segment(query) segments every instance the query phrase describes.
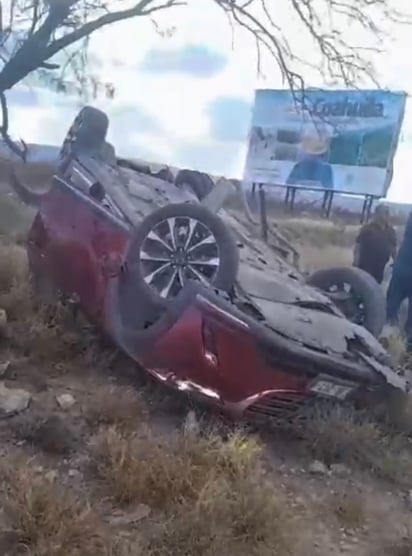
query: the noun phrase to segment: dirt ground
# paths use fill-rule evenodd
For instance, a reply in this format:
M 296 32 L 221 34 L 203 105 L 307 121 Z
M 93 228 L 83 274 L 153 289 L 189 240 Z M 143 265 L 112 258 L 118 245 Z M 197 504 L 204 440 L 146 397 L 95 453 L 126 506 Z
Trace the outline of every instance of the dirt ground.
M 235 425 L 193 406 L 189 401 L 152 383 L 135 365 L 104 342 L 97 332 L 80 318 L 75 320 L 68 310 L 59 306 L 51 315 L 35 305 L 29 286 L 24 248 L 20 244 L 31 215 L 4 189 L 0 198 L 0 306 L 7 315 L 0 311 L 0 555 L 5 556 L 228 556 L 341 556 L 412 556 L 412 408 L 397 407 L 388 423 L 376 423 L 368 416 L 337 408 L 313 411 L 304 425 L 278 429 Z M 286 232 L 296 239 L 313 267 L 345 262 L 357 228 L 306 220 L 290 219 L 283 224 Z M 6 220 L 12 205 L 16 218 Z

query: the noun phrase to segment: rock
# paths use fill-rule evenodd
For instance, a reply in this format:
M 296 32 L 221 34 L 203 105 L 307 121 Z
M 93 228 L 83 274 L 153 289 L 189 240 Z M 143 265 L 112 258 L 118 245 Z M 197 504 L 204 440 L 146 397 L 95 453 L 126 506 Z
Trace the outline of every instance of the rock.
M 81 474 L 79 470 L 75 469 L 70 469 L 68 472 L 68 476 L 71 478 L 77 478 L 81 476 Z
M 316 460 L 311 463 L 309 467 L 309 471 L 311 474 L 318 475 L 327 475 L 328 473 L 328 469 L 326 465 L 322 462 L 318 460 Z
M 45 475 L 46 480 L 53 483 L 54 482 L 55 482 L 58 476 L 58 472 L 55 470 L 49 470 Z
M 31 400 L 31 396 L 29 392 L 25 390 L 21 389 L 12 389 L 7 387 L 4 383 L 0 382 L 0 416 L 4 417 L 8 417 L 14 415 L 23 411 L 27 409 L 29 405 Z
M 76 402 L 75 398 L 69 393 L 65 393 L 56 397 L 56 400 L 61 409 L 66 410 L 67 410 L 71 409 Z
M 302 506 L 302 507 L 306 505 L 305 499 L 299 496 L 296 496 L 294 500 L 297 505 Z
M 339 463 L 335 463 L 337 464 L 332 464 L 330 467 L 332 474 L 342 477 L 346 477 L 351 475 L 351 471 L 347 465 Z
M 5 336 L 7 331 L 7 314 L 5 310 L 4 309 L 0 309 L 0 334 L 1 336 Z
M 110 521 L 111 525 L 117 527 L 121 527 L 128 526 L 132 524 L 140 521 L 147 518 L 151 513 L 150 507 L 144 504 L 139 504 L 133 512 L 125 513 L 120 512 L 115 514 L 110 517 Z

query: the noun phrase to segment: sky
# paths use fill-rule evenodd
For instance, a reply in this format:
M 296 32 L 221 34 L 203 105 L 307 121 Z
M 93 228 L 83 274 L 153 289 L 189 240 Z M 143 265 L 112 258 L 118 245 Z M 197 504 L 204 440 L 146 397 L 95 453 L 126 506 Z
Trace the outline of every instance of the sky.
M 159 29 L 173 33 L 159 34 L 148 17 L 118 24 L 94 34 L 90 49 L 99 63 L 98 74 L 102 81 L 113 82 L 117 88 L 114 100 L 101 99 L 93 104 L 107 111 L 110 118 L 109 139 L 119 154 L 234 177 L 241 177 L 244 165 L 254 92 L 257 87 L 283 88 L 281 75 L 270 56 L 264 58 L 264 77 L 258 76 L 255 42 L 244 30 L 233 33 L 225 17 L 211 0 L 197 0 L 186 7 L 169 10 L 156 18 Z M 19 86 L 8 93 L 12 136 L 24 138 L 26 142 L 60 145 L 79 107 L 79 100 L 36 86 Z M 412 57 L 410 53 L 412 28 L 401 26 L 392 29 L 393 37 L 382 45 L 388 51 L 376 57 L 380 85 L 391 89 L 412 92 Z M 395 176 L 388 196 L 392 201 L 412 202 L 412 184 L 410 180 L 410 161 L 412 157 L 412 112 L 408 107 L 395 163 Z M 278 20 L 289 37 L 295 38 L 296 51 L 316 62 L 315 53 L 286 8 L 277 9 Z M 322 80 L 315 70 L 304 68 L 307 85 L 322 86 Z

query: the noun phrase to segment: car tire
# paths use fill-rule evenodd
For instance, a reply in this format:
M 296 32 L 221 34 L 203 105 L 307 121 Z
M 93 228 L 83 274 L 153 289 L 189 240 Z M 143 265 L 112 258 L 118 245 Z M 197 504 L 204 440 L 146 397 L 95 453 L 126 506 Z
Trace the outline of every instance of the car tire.
M 79 111 L 73 122 L 64 140 L 59 155 L 59 159 L 62 163 L 75 152 L 84 150 L 88 152 L 93 151 L 100 151 L 104 146 L 109 124 L 108 116 L 102 111 L 90 106 L 86 106 Z
M 236 243 L 231 233 L 221 219 L 199 204 L 187 203 L 169 204 L 157 210 L 144 219 L 135 231 L 131 240 L 126 259 L 126 269 L 134 285 L 145 299 L 150 299 L 151 303 L 158 307 L 166 307 L 173 299 L 179 290 L 180 279 L 189 280 L 197 279 L 208 285 L 229 292 L 232 288 L 237 277 L 239 262 L 239 255 Z M 182 256 L 191 256 L 193 264 L 189 261 L 183 270 L 180 266 L 177 282 L 170 288 L 170 293 L 165 293 L 169 280 L 166 280 L 166 275 L 161 279 L 166 281 L 166 285 L 150 283 L 149 278 L 163 262 L 150 260 L 149 257 L 161 247 L 165 258 L 160 261 L 170 260 L 172 249 L 164 247 L 164 241 L 170 241 L 166 236 L 162 236 L 162 243 L 147 237 L 155 232 L 159 238 L 162 231 L 166 229 L 166 234 L 175 223 L 180 224 L 183 230 L 183 224 L 193 225 L 192 238 L 203 238 L 202 246 L 192 249 L 198 254 L 192 254 L 189 245 L 187 252 L 182 248 L 184 252 Z M 194 257 L 201 257 L 201 251 L 208 251 L 210 255 L 205 264 L 193 261 Z M 177 270 L 172 269 L 169 277 Z M 192 272 L 193 267 L 198 275 Z M 209 241 L 203 242 L 207 236 Z M 170 271 L 167 267 L 165 272 Z M 177 221 L 172 219 L 182 219 Z M 168 262 L 164 263 L 170 266 Z
M 359 323 L 376 337 L 378 337 L 382 331 L 386 320 L 386 302 L 383 290 L 373 277 L 361 269 L 353 267 L 340 267 L 316 271 L 308 277 L 307 282 L 308 284 L 321 290 L 327 294 L 334 285 L 341 284 L 346 284 L 350 285 L 353 291 L 359 298 L 363 305 L 363 322 Z
M 213 188 L 214 184 L 211 178 L 207 174 L 197 171 L 185 169 L 178 172 L 175 181 L 175 185 L 180 188 L 184 189 L 185 187 L 190 189 L 195 194 L 199 201 L 203 200 Z

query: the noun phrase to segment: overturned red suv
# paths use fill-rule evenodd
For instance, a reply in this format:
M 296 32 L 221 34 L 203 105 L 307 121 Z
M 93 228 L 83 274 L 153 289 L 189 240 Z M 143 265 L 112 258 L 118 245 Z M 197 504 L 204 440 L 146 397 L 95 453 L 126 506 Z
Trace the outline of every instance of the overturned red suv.
M 13 185 L 21 199 L 39 207 L 28 237 L 28 257 L 36 288 L 41 295 L 60 292 L 69 298 L 123 350 L 157 379 L 178 389 L 197 394 L 234 416 L 287 416 L 295 414 L 310 402 L 321 398 L 363 404 L 376 399 L 383 399 L 392 392 L 409 392 L 409 383 L 392 368 L 387 354 L 376 339 L 384 323 L 384 299 L 378 284 L 359 269 L 343 268 L 316 273 L 308 279 L 262 239 L 245 211 L 224 209 L 222 205 L 233 182 L 222 179 L 215 184 L 206 174 L 182 169 L 175 177 L 166 167 L 156 173 L 138 163 L 117 158 L 112 146 L 106 142 L 108 119 L 104 112 L 86 106 L 79 112 L 63 144 L 57 169 L 50 188 L 42 194 L 33 192 L 14 175 Z

